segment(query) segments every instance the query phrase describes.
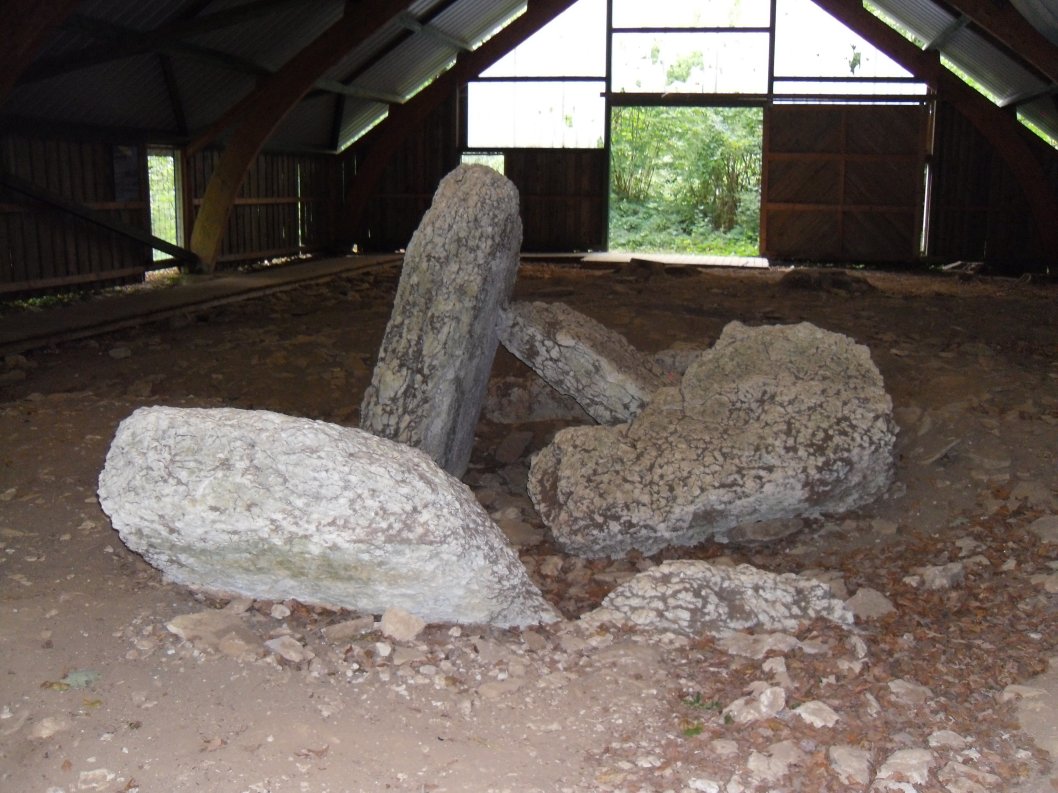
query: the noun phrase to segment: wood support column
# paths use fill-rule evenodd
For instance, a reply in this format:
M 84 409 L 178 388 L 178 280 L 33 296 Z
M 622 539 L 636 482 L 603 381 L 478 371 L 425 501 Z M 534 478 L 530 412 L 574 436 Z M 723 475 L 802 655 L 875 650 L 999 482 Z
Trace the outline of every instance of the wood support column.
M 357 228 L 370 197 L 391 158 L 410 133 L 419 127 L 429 114 L 464 83 L 477 76 L 523 41 L 571 6 L 576 0 L 528 0 L 527 11 L 474 51 L 461 54 L 457 59 L 455 65 L 404 105 L 391 107 L 387 118 L 369 132 L 362 144 L 367 155 L 358 163 L 357 172 L 347 190 L 345 217 L 349 229 Z
M 281 121 L 322 75 L 339 62 L 355 47 L 403 10 L 407 4 L 393 0 L 361 0 L 347 5 L 344 16 L 273 75 L 269 76 L 236 107 L 238 112 L 232 113 L 231 136 L 208 185 L 191 233 L 190 249 L 199 256 L 202 270 L 209 273 L 214 269 L 234 201 L 250 167 L 266 141 Z

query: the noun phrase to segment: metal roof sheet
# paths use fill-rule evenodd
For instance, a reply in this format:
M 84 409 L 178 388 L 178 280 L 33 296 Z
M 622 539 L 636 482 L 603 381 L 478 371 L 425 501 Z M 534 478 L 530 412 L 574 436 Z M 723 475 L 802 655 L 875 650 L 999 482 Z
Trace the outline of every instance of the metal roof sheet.
M 1047 85 L 1044 81 L 1020 65 L 973 30 L 964 28 L 953 35 L 942 49 L 943 54 L 962 70 L 982 85 L 1002 102 L 1027 93 L 1041 90 Z

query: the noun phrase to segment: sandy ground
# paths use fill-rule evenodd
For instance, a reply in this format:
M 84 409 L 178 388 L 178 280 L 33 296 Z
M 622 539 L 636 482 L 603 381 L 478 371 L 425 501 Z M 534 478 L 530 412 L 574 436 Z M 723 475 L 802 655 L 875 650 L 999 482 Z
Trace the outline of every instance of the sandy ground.
M 1055 287 L 1001 280 L 870 274 L 861 280 L 781 282 L 782 273 L 673 268 L 631 273 L 534 264 L 522 266 L 516 297 L 564 301 L 622 333 L 644 351 L 708 346 L 731 319 L 753 324 L 809 321 L 868 345 L 893 397 L 900 432 L 897 483 L 879 502 L 766 547 L 705 546 L 610 562 L 567 559 L 553 549 L 523 490 L 528 459 L 563 423 L 558 421 L 505 425 L 482 420 L 467 482 L 512 535 L 531 574 L 571 621 L 524 632 L 434 625 L 412 642 L 394 642 L 357 616 L 284 603 L 220 602 L 172 585 L 124 546 L 97 504 L 95 483 L 117 423 L 141 404 L 265 408 L 353 426 L 388 314 L 398 270 L 356 274 L 115 334 L 9 357 L 0 371 L 0 790 L 13 793 L 106 792 L 593 791 L 903 790 L 940 791 L 1052 790 L 1049 757 L 1017 720 L 1054 746 L 1054 674 L 1038 679 L 1057 649 L 1058 545 L 1048 541 L 1058 503 L 1058 335 Z M 709 638 L 690 642 L 614 629 L 585 631 L 573 620 L 636 571 L 668 557 L 745 561 L 776 572 L 822 571 L 844 594 L 870 587 L 886 595 L 896 611 L 859 622 L 852 633 L 828 624 L 805 625 L 795 647 L 756 658 L 731 654 Z M 737 724 L 722 711 L 760 682 L 784 689 L 787 707 L 758 722 Z M 795 711 L 808 701 L 824 701 L 839 718 L 831 725 L 811 723 Z M 501 352 L 496 376 L 527 376 L 520 363 Z M 933 590 L 919 568 L 947 566 L 951 574 Z M 301 650 L 276 653 L 263 642 L 286 636 Z M 858 771 L 840 747 L 857 749 L 867 765 Z M 182 639 L 171 627 L 191 622 L 203 629 Z

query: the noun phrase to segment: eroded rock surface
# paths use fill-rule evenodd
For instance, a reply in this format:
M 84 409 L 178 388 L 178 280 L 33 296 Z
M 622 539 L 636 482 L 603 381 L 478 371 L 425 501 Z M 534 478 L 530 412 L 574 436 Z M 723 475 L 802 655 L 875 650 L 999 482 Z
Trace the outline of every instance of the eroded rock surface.
M 271 600 L 296 599 L 304 603 L 377 614 L 396 606 L 427 621 L 524 625 L 557 619 L 500 532 L 464 485 L 442 471 L 422 452 L 355 429 L 263 411 L 151 407 L 139 409 L 120 424 L 99 479 L 99 501 L 125 543 L 176 582 L 193 588 Z
M 705 634 L 720 637 L 735 631 L 794 631 L 802 624 L 820 616 L 844 625 L 852 624 L 852 616 L 839 599 L 833 597 L 827 585 L 813 579 L 805 579 L 793 574 L 778 575 L 743 564 L 736 567 L 721 566 L 698 560 L 678 560 L 666 562 L 636 576 L 610 593 L 600 607 L 581 618 L 588 625 L 608 623 L 693 636 Z
M 457 168 L 443 179 L 427 212 L 409 244 L 397 293 L 370 386 L 366 390 L 361 409 L 361 429 L 422 449 L 449 473 L 459 477 L 465 472 L 498 341 L 497 322 L 501 308 L 508 302 L 516 275 L 522 230 L 517 189 L 504 177 L 486 166 L 472 165 Z
M 557 543 L 568 552 L 588 557 L 619 556 L 633 549 L 650 554 L 670 545 L 692 545 L 704 540 L 756 535 L 744 528 L 748 524 L 844 512 L 875 500 L 892 482 L 895 433 L 891 402 L 868 350 L 844 336 L 807 324 L 751 328 L 734 321 L 726 327 L 715 345 L 692 362 L 679 386 L 659 389 L 648 406 L 632 422 L 611 427 L 573 427 L 562 430 L 534 460 L 529 479 L 530 496 Z
M 536 372 L 557 391 L 574 398 L 592 418 L 604 425 L 627 421 L 636 415 L 651 398 L 656 390 L 667 382 L 666 372 L 650 359 L 636 350 L 619 334 L 564 304 L 537 302 L 515 302 L 504 311 L 500 332 L 503 345 Z

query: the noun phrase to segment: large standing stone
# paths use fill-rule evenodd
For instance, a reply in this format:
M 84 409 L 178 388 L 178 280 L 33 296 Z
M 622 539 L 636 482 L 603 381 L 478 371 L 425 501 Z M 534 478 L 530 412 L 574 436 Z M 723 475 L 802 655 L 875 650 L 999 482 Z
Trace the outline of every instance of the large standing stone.
M 440 182 L 431 206 L 409 244 L 392 312 L 371 382 L 361 407 L 361 429 L 422 449 L 451 474 L 461 477 L 469 460 L 474 434 L 498 342 L 497 325 L 500 310 L 508 302 L 516 275 L 522 233 L 517 190 L 510 181 L 489 167 L 460 165 Z
M 727 326 L 713 348 L 703 353 L 688 369 L 679 387 L 663 388 L 631 423 L 610 427 L 565 428 L 534 460 L 529 479 L 529 494 L 557 543 L 570 553 L 591 557 L 619 556 L 634 548 L 649 555 L 668 545 L 691 545 L 712 537 L 721 540 L 754 533 L 735 529 L 757 522 L 841 512 L 866 504 L 884 492 L 892 480 L 894 432 L 890 398 L 865 346 L 808 324 L 752 328 L 733 322 Z
M 564 304 L 536 302 L 513 303 L 504 313 L 500 338 L 506 348 L 530 367 L 557 391 L 575 399 L 592 418 L 604 425 L 628 421 L 640 411 L 656 390 L 666 383 L 666 372 L 634 348 L 619 334 Z
M 193 588 L 273 600 L 297 599 L 305 603 L 378 614 L 397 606 L 427 621 L 524 625 L 557 619 L 498 529 L 462 483 L 443 472 L 422 452 L 358 430 L 264 411 L 152 407 L 139 409 L 119 425 L 99 480 L 99 499 L 125 543 L 176 582 Z

